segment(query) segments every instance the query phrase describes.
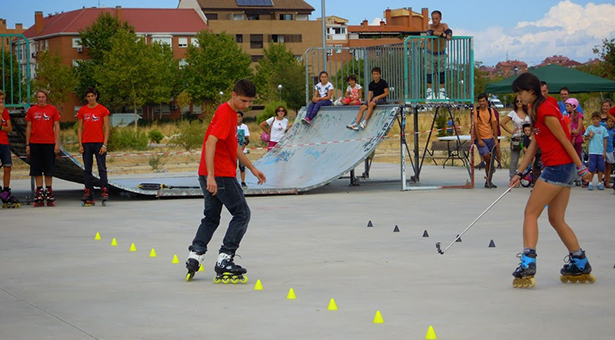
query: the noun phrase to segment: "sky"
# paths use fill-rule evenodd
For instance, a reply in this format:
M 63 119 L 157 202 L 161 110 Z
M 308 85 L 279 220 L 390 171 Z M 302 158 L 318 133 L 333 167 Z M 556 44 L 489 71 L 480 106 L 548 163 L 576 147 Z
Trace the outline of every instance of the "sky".
M 420 13 L 422 7 L 427 7 L 430 12 L 437 9 L 443 13 L 442 21 L 448 24 L 456 35 L 473 36 L 475 43 L 475 59 L 493 67 L 498 61 L 513 60 L 521 60 L 531 66 L 538 64 L 547 57 L 554 55 L 564 55 L 581 63 L 598 56 L 591 51 L 593 47 L 600 45 L 603 39 L 615 39 L 615 1 L 587 1 L 525 0 L 505 1 L 483 0 L 455 0 L 425 1 L 422 6 L 408 0 L 325 0 L 326 15 L 334 15 L 348 19 L 350 25 L 358 25 L 365 19 L 376 24 L 383 16 L 383 11 L 387 8 L 394 9 L 412 6 L 414 11 Z M 59 1 L 39 0 L 0 0 L 0 18 L 7 19 L 8 28 L 13 28 L 15 23 L 23 23 L 25 28 L 34 24 L 34 11 L 40 10 L 46 15 L 50 13 L 75 10 L 84 6 L 91 7 L 103 6 L 110 7 L 121 6 L 125 8 L 176 8 L 179 0 L 63 0 Z M 311 20 L 321 16 L 321 0 L 306 0 L 314 9 Z

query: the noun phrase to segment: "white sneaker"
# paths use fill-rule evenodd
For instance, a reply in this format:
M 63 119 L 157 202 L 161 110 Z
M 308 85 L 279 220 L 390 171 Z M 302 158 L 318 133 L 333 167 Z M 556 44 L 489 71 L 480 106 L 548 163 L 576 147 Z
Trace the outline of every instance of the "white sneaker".
M 426 100 L 431 100 L 435 99 L 433 93 L 432 89 L 430 88 L 428 88 L 426 92 Z
M 359 125 L 362 130 L 364 130 L 366 127 L 366 121 L 364 120 L 363 119 Z
M 446 100 L 450 99 L 446 96 L 446 91 L 444 89 L 440 89 L 439 92 L 438 98 L 441 100 Z
M 355 123 L 351 123 L 353 124 L 350 124 L 346 126 L 348 129 L 355 130 L 357 128 L 357 124 Z

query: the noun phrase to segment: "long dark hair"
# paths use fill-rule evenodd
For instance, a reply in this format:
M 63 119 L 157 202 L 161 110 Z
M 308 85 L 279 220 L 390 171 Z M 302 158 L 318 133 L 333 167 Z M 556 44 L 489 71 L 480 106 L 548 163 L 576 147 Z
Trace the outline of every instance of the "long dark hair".
M 542 95 L 541 90 L 541 84 L 539 79 L 533 74 L 528 72 L 522 74 L 513 81 L 512 86 L 512 90 L 515 94 L 521 91 L 532 91 L 536 98 L 532 104 L 531 102 L 531 109 L 529 113 L 531 120 L 533 126 L 536 122 L 537 116 L 537 111 L 540 106 L 546 101 L 546 98 Z
M 518 113 L 517 109 L 518 110 L 519 109 L 517 105 L 518 95 L 516 95 L 515 98 L 515 103 L 513 107 L 513 110 L 516 112 L 514 113 Z M 528 111 L 528 107 L 527 105 L 522 103 L 522 107 L 521 108 L 527 116 L 529 114 Z

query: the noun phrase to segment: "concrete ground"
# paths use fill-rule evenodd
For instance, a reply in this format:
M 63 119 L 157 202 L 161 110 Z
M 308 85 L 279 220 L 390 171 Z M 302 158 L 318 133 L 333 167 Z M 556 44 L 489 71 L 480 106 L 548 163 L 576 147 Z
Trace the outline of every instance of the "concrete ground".
M 253 217 L 236 262 L 248 268 L 249 284 L 213 284 L 213 264 L 230 216 L 225 211 L 221 227 L 210 244 L 212 251 L 206 254 L 205 272 L 197 272 L 194 280 L 186 284 L 184 263 L 191 240 L 202 217 L 203 199 L 142 200 L 113 196 L 107 207 L 80 207 L 81 186 L 57 180 L 54 185 L 58 200 L 56 208 L 23 208 L 0 211 L 0 339 L 186 339 L 190 338 L 291 339 L 424 339 L 429 326 L 433 326 L 438 339 L 612 339 L 615 332 L 613 308 L 615 301 L 615 230 L 611 208 L 615 199 L 612 190 L 590 192 L 574 187 L 566 217 L 587 253 L 598 281 L 594 284 L 561 284 L 558 275 L 567 251 L 549 225 L 546 216 L 541 217 L 537 283 L 534 289 L 512 289 L 512 272 L 519 262 L 515 255 L 522 250 L 521 230 L 523 209 L 530 191 L 522 187 L 508 194 L 442 256 L 437 253 L 434 245 L 438 240 L 445 247 L 506 189 L 507 171 L 497 171 L 495 179 L 498 189 L 444 190 L 401 192 L 399 182 L 373 183 L 376 179 L 399 179 L 399 165 L 374 164 L 371 181 L 349 188 L 347 178 L 300 196 L 249 197 Z M 463 168 L 425 167 L 423 181 L 437 183 L 463 178 Z M 23 197 L 29 188 L 29 181 L 14 181 L 14 193 Z M 326 310 L 331 297 L 336 300 L 338 311 Z M 372 323 L 377 310 L 383 315 L 384 324 Z M 295 289 L 296 300 L 285 299 L 290 288 Z M 256 292 L 253 285 L 260 278 L 264 289 Z M 172 264 L 173 255 L 177 254 L 181 264 Z M 132 242 L 138 251 L 128 251 Z M 158 257 L 149 257 L 153 247 Z M 110 246 L 113 237 L 119 246 Z M 497 247 L 487 247 L 492 239 Z M 102 240 L 93 239 L 98 231 Z M 392 232 L 396 224 L 401 232 Z M 426 229 L 430 237 L 421 237 Z M 373 228 L 365 227 L 371 219 Z

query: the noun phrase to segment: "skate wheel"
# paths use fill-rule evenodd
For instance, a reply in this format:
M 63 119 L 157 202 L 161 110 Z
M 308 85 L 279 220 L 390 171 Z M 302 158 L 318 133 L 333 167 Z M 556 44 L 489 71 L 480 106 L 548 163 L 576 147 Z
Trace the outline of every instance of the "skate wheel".
M 232 278 L 231 276 L 231 283 L 233 284 L 237 284 L 239 282 L 239 278 L 237 276 L 233 276 Z
M 530 288 L 534 287 L 536 282 L 535 280 L 536 279 L 532 277 L 532 278 L 529 279 L 528 287 Z
M 224 284 L 228 284 L 230 282 L 230 278 L 226 276 L 225 275 L 222 279 L 222 283 Z
M 215 284 L 219 284 L 221 281 L 221 279 L 220 278 L 216 276 L 217 277 L 214 277 L 213 281 Z
M 194 276 L 194 273 L 190 272 L 188 272 L 186 276 L 186 282 L 187 282 L 191 281 Z
M 587 281 L 587 279 L 585 278 L 579 278 L 578 281 L 580 283 L 586 283 Z
M 593 284 L 594 283 L 596 282 L 596 277 L 594 275 L 590 274 L 589 274 L 587 278 L 587 280 L 588 282 Z
M 248 277 L 244 275 L 244 276 L 241 277 L 240 281 L 242 284 L 246 284 L 248 281 Z

